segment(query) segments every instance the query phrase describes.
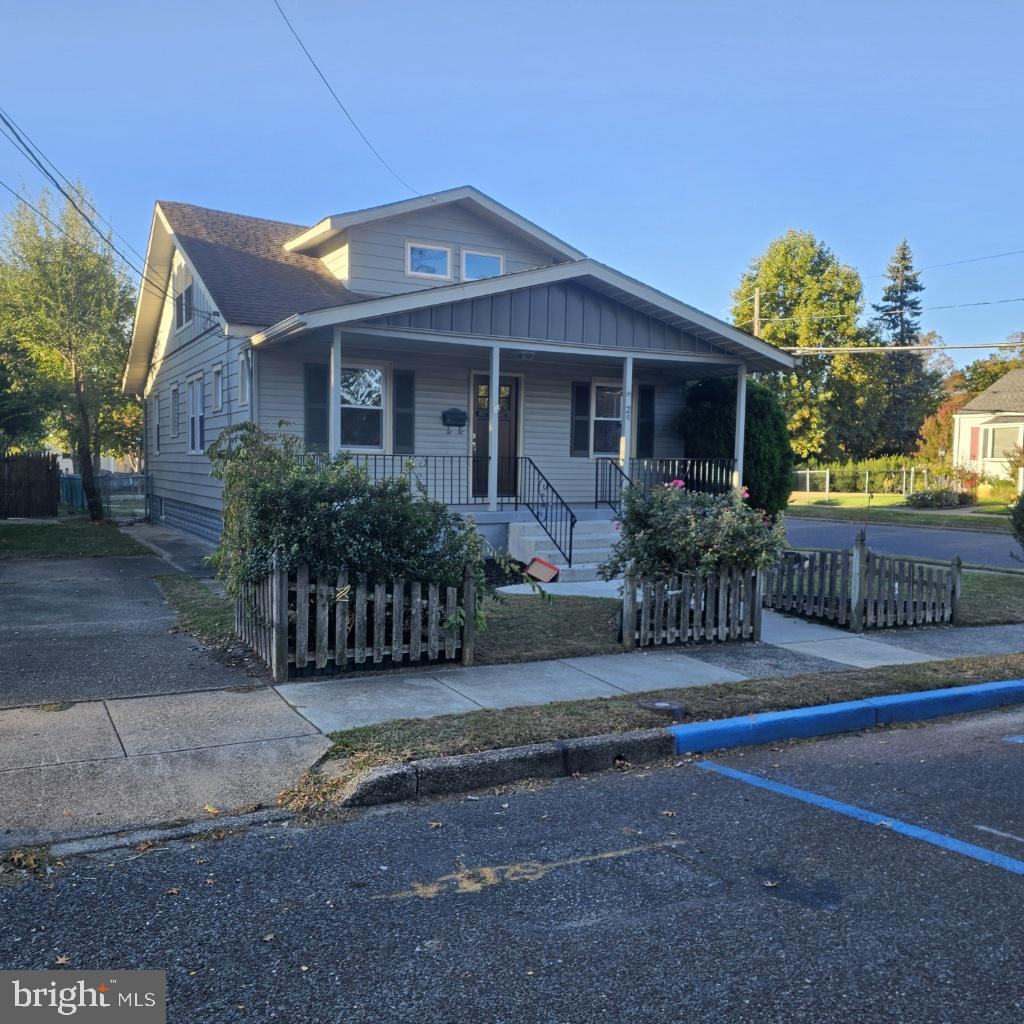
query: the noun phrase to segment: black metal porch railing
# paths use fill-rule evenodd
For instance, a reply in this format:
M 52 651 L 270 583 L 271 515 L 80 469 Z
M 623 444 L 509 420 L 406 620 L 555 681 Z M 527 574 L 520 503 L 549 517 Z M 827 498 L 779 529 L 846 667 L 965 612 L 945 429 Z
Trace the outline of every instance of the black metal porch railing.
M 630 478 L 623 470 L 615 459 L 604 457 L 596 459 L 595 468 L 595 509 L 607 504 L 617 515 L 621 512 L 623 491 L 625 487 L 631 484 Z
M 621 511 L 623 489 L 628 485 L 637 488 L 647 497 L 655 487 L 681 479 L 687 489 L 704 493 L 719 494 L 727 493 L 732 487 L 732 479 L 735 463 L 730 459 L 705 459 L 691 458 L 669 459 L 630 459 L 628 473 L 613 458 L 598 458 L 595 463 L 595 509 L 605 504 L 617 514 Z
M 723 458 L 680 458 L 676 459 L 630 459 L 629 476 L 633 484 L 648 494 L 655 487 L 681 479 L 687 489 L 704 493 L 723 494 L 731 490 L 733 485 L 734 460 Z
M 371 480 L 394 479 L 403 476 L 408 477 L 415 493 L 454 506 L 486 506 L 489 457 L 464 455 L 395 455 L 350 453 L 352 462 L 366 470 Z M 501 509 L 525 507 L 531 513 L 571 566 L 572 537 L 576 522 L 575 514 L 529 456 L 498 458 L 498 504 Z M 328 457 L 322 453 L 308 452 L 301 456 L 302 461 L 319 465 Z

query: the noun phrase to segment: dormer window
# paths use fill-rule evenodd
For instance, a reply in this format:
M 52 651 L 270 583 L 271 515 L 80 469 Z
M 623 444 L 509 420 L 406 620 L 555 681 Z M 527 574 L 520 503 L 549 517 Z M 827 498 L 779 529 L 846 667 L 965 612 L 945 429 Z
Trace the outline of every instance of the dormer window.
M 452 275 L 451 270 L 451 248 L 414 242 L 406 242 L 406 272 L 408 276 L 426 278 L 450 280 Z
M 192 275 L 188 268 L 181 264 L 175 269 L 173 277 L 173 288 L 175 316 L 175 329 L 178 330 L 188 325 L 192 321 L 194 312 L 193 297 L 193 282 Z
M 499 276 L 504 273 L 503 256 L 499 254 L 495 254 L 463 249 L 462 254 L 462 277 L 463 281 L 469 281 Z

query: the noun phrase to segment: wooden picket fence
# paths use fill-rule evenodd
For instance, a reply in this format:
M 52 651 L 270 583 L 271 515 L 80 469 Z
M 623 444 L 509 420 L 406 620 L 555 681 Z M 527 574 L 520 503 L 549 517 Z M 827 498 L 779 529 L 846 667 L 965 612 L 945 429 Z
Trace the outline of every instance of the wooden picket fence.
M 785 613 L 839 624 L 855 632 L 890 627 L 958 623 L 962 571 L 959 556 L 947 565 L 920 562 L 912 559 L 881 555 L 869 550 L 862 532 L 857 538 L 853 550 L 825 550 L 787 551 L 767 576 L 764 589 L 764 606 Z
M 267 578 L 249 587 L 236 601 L 235 626 L 237 636 L 269 666 L 276 683 L 294 676 L 337 673 L 368 667 L 391 667 L 460 659 L 463 665 L 473 664 L 475 643 L 475 581 L 468 565 L 460 588 L 399 580 L 368 582 L 364 577 L 350 581 L 347 571 L 312 578 L 307 565 L 288 571 L 277 567 Z
M 624 578 L 622 612 L 622 645 L 627 650 L 651 646 L 692 643 L 702 641 L 759 640 L 761 631 L 761 574 L 756 570 L 731 567 L 709 575 L 686 574 L 659 582 L 639 580 L 629 574 Z

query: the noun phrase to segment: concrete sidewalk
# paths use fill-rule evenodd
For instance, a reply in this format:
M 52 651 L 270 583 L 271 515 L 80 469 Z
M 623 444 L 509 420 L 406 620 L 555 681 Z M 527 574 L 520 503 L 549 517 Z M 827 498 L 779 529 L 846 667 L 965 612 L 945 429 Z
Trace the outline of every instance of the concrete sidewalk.
M 256 804 L 272 804 L 281 789 L 291 784 L 328 749 L 330 743 L 269 688 L 211 691 L 9 709 L 0 714 L 0 849 L 135 826 L 207 817 L 207 806 L 223 811 Z

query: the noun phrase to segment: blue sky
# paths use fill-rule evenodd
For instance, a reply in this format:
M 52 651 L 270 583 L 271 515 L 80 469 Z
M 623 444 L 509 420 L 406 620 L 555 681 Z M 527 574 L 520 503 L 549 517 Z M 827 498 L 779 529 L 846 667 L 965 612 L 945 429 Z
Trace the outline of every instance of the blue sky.
M 748 261 L 790 226 L 812 231 L 863 274 L 869 300 L 877 297 L 886 260 L 904 235 L 923 266 L 1024 248 L 1022 102 L 1024 6 L 1015 0 L 840 2 L 521 0 L 512 3 L 281 0 L 324 71 L 374 144 L 419 192 L 472 183 L 595 257 L 719 316 L 728 310 L 730 292 Z M 301 223 L 408 195 L 359 141 L 291 38 L 271 0 L 179 0 L 170 6 L 128 0 L 1 2 L 0 102 L 62 171 L 85 182 L 105 216 L 142 250 L 155 198 L 168 198 Z M 925 306 L 1024 297 L 1024 255 L 927 271 Z M 997 341 L 1024 326 L 1024 302 L 926 313 L 925 324 L 953 343 Z M 1 138 L 0 179 L 36 193 L 41 179 Z

